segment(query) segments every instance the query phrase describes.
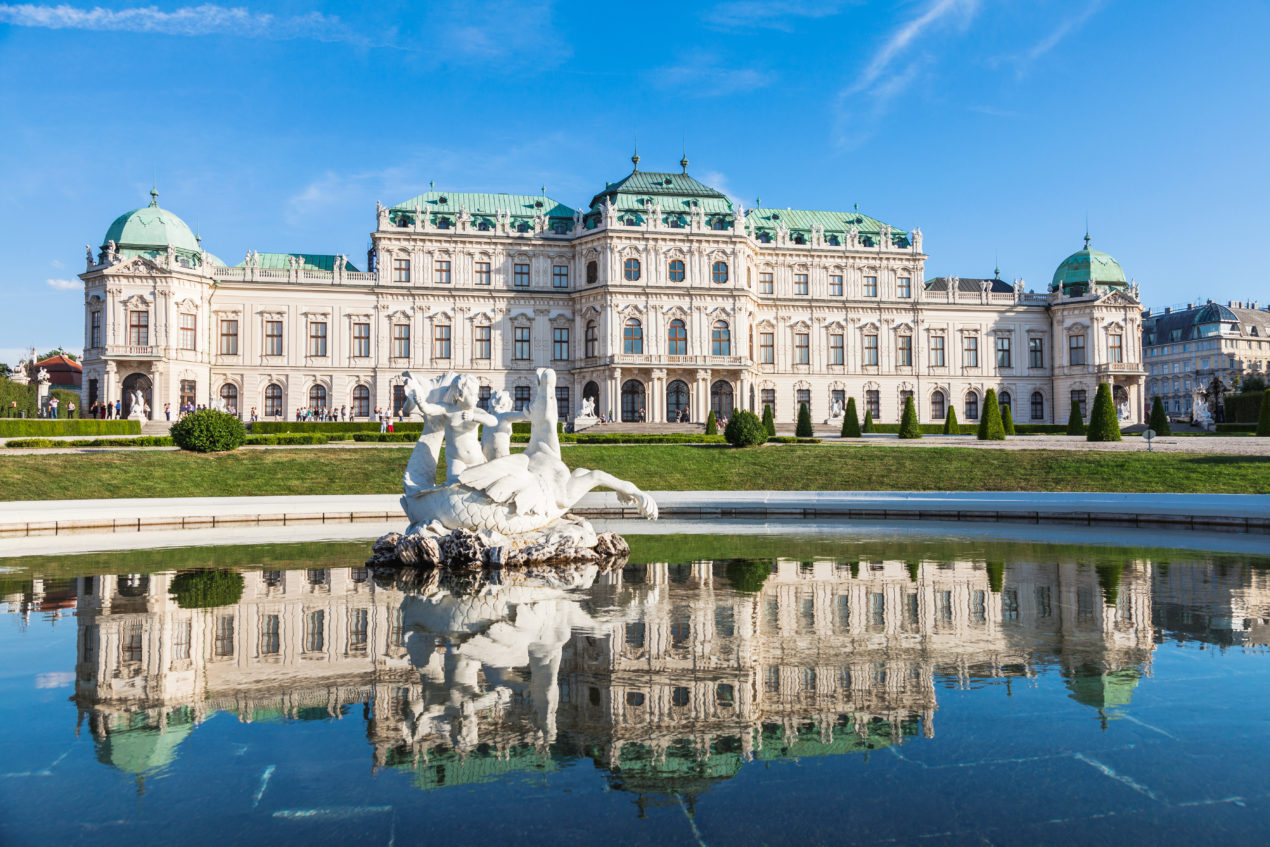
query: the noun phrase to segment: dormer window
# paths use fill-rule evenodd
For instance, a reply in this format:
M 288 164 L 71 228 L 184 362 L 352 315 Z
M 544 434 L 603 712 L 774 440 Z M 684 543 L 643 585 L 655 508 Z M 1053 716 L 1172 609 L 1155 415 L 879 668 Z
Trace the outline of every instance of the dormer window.
M 489 222 L 485 220 L 481 220 L 477 225 L 478 231 L 484 232 L 489 231 L 491 227 Z
M 840 240 L 838 236 L 834 235 L 829 235 L 826 240 L 827 244 L 831 246 L 840 246 Z
M 536 200 L 534 204 L 535 208 L 540 209 L 544 207 L 544 203 L 540 200 Z
M 630 216 L 625 219 L 624 223 L 628 226 L 637 226 L 638 222 L 637 218 L 633 216 Z
M 767 232 L 761 232 L 757 237 L 759 242 L 765 244 L 770 243 L 771 237 Z
M 400 228 L 404 228 L 410 226 L 410 221 L 408 217 L 404 215 L 402 215 L 397 218 L 397 226 Z
M 806 243 L 805 238 L 802 234 L 797 234 L 793 237 L 793 241 L 795 244 L 802 245 Z
M 444 196 L 440 196 L 438 199 L 438 204 L 444 205 L 448 203 L 448 199 Z
M 523 222 L 518 223 L 515 230 L 519 233 L 526 233 L 529 231 L 529 227 L 528 223 L 521 221 Z
M 450 229 L 451 223 L 448 218 L 441 217 L 443 218 L 438 218 L 436 224 L 438 229 L 443 229 L 441 230 Z
M 673 216 L 668 219 L 668 224 L 670 228 L 683 228 L 683 221 L 679 217 Z
M 722 218 L 717 218 L 712 221 L 711 227 L 713 230 L 720 231 L 724 230 L 726 226 L 726 221 Z

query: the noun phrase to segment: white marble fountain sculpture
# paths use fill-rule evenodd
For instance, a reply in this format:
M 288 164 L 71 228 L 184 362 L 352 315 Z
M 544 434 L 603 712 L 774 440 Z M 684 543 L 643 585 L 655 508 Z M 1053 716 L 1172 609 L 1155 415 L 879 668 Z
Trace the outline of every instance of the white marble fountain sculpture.
M 614 489 L 622 503 L 635 506 L 643 517 L 657 519 L 657 503 L 633 484 L 601 471 L 569 468 L 562 462 L 558 437 L 554 369 L 537 369 L 537 388 L 527 414 L 506 410 L 506 404 L 495 403 L 495 414 L 478 408 L 479 383 L 473 376 L 448 373 L 424 381 L 406 372 L 404 415 L 422 414 L 426 422 L 405 470 L 401 504 L 411 523 L 404 537 L 393 532 L 377 541 L 371 563 L 417 565 L 505 565 L 557 561 L 586 561 L 626 554 L 625 542 L 613 533 L 597 534 L 588 521 L 568 512 L 584 495 L 598 486 Z M 530 441 L 522 453 L 510 453 L 510 422 L 527 417 L 531 425 Z M 442 444 L 445 448 L 445 485 L 434 483 Z M 486 438 L 479 437 L 480 426 L 486 427 Z

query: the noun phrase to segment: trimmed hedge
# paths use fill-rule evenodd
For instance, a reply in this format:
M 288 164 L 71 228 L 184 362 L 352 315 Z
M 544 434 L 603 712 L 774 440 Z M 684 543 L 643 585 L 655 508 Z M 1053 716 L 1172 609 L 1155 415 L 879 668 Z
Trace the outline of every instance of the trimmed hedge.
M 334 439 L 324 434 L 316 433 L 282 433 L 266 435 L 248 435 L 243 444 L 252 446 L 267 445 L 285 445 L 326 444 Z
M 105 435 L 139 435 L 141 431 L 140 422 L 133 420 L 63 419 L 56 420 L 42 419 L 5 419 L 0 419 L 0 438 L 25 437 L 82 436 Z
M 584 432 L 566 439 L 562 436 L 562 443 L 591 444 L 721 444 L 728 443 L 724 435 L 697 434 L 642 434 L 604 433 L 588 434 Z
M 1172 434 L 1171 429 L 1171 425 L 1168 419 L 1161 397 L 1156 395 L 1153 399 L 1148 425 L 1158 436 L 1168 436 Z
M 1110 384 L 1104 382 L 1099 384 L 1090 418 L 1087 435 L 1087 442 L 1100 442 L 1121 441 L 1121 435 L 1118 418 L 1112 397 Z
M 352 440 L 356 442 L 415 442 L 418 438 L 418 432 L 405 431 L 407 432 L 382 433 L 376 432 L 359 432 L 353 434 Z M 516 441 L 516 436 L 513 436 L 512 440 Z
M 1008 405 L 1004 405 L 1001 411 L 1002 424 L 1004 432 L 1007 436 L 1016 435 L 1016 428 L 1013 420 L 1011 407 Z
M 818 444 L 823 443 L 823 439 L 812 437 L 808 437 L 775 436 L 767 438 L 767 443 L 790 444 Z
M 718 428 L 717 419 L 713 409 L 708 413 L 703 434 L 710 435 L 718 435 Z
M 912 396 L 906 396 L 898 435 L 899 439 L 917 439 L 923 437 L 918 421 Z
M 253 435 L 292 433 L 318 433 L 329 434 L 340 433 L 379 432 L 380 424 L 374 421 L 330 422 L 300 422 L 284 420 L 280 421 L 258 421 L 248 426 Z M 422 421 L 394 421 L 395 432 L 412 431 L 417 433 L 422 430 Z
M 170 586 L 171 593 L 175 598 L 179 607 L 183 609 L 214 608 L 238 603 L 244 589 L 244 579 L 238 572 L 227 570 L 197 570 L 180 572 L 173 579 Z
M 1263 396 L 1256 433 L 1257 437 L 1270 437 L 1270 391 L 1264 391 Z
M 173 440 L 166 436 L 142 436 L 135 438 L 68 439 L 60 440 L 43 438 L 29 439 L 13 439 L 6 442 L 5 447 L 12 448 L 71 448 L 94 447 L 141 447 L 174 446 Z
M 986 390 L 984 401 L 984 409 L 980 419 L 976 435 L 978 440 L 1005 440 L 1005 433 L 996 391 L 992 387 Z
M 1065 431 L 1067 435 L 1077 436 L 1086 435 L 1086 428 L 1077 402 L 1073 400 L 1071 405 L 1071 409 L 1068 422 Z
M 1239 434 L 1245 433 L 1252 434 L 1257 433 L 1257 424 L 1235 423 L 1220 423 L 1215 426 L 1218 433 Z
M 814 436 L 814 431 L 809 410 L 806 403 L 800 403 L 795 430 L 795 435 L 800 438 L 810 438 Z
M 764 408 L 761 420 L 763 426 L 769 437 L 776 435 L 773 412 L 770 404 L 764 404 Z
M 866 412 L 861 429 L 861 433 L 871 433 L 877 431 L 875 428 L 875 424 L 870 410 L 866 410 Z
M 1263 391 L 1252 391 L 1243 393 L 1227 395 L 1223 401 L 1226 420 L 1231 423 L 1257 423 L 1262 408 L 1263 398 L 1267 392 Z

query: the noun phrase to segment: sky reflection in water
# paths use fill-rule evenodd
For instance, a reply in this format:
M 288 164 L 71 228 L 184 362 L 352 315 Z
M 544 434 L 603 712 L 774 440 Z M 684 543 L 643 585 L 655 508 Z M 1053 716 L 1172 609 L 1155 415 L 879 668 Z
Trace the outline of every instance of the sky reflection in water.
M 1149 550 L 1110 551 L 1020 542 L 635 538 L 634 564 L 604 574 L 592 568 L 543 575 L 427 575 L 389 581 L 356 566 L 366 545 L 302 545 L 12 560 L 0 580 L 8 613 L 0 619 L 0 841 L 7 843 L 255 843 L 306 840 L 356 843 L 470 842 L 501 836 L 538 844 L 604 839 L 621 843 L 967 842 L 1028 843 L 1115 838 L 1138 844 L 1258 836 L 1269 804 L 1262 774 L 1270 743 L 1262 706 L 1269 678 L 1270 572 L 1264 559 Z

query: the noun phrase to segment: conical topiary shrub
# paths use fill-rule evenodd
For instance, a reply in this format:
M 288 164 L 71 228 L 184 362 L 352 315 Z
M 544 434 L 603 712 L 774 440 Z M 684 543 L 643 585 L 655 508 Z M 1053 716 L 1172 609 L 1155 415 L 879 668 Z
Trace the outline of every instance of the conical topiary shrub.
M 873 425 L 873 420 L 871 410 L 866 410 L 866 412 L 862 427 L 862 433 L 868 433 L 872 431 Z
M 1087 432 L 1087 442 L 1098 442 L 1121 441 L 1121 434 L 1116 411 L 1112 397 L 1110 384 L 1105 382 L 1099 384 Z
M 914 402 L 912 396 L 906 396 L 898 435 L 899 439 L 917 439 L 922 437 Z
M 995 390 L 990 388 L 986 393 L 983 412 L 981 416 L 977 433 L 978 440 L 1005 440 L 1005 434 L 1002 422 L 1000 409 Z
M 854 398 L 849 398 L 845 410 L 841 433 L 841 437 L 856 438 L 861 436 L 860 422 L 858 416 Z
M 814 436 L 813 428 L 809 410 L 806 403 L 800 403 L 795 432 L 795 436 L 801 438 L 810 438 Z
M 1270 437 L 1270 390 L 1265 390 L 1263 394 L 1256 435 L 1260 437 Z
M 770 404 L 765 403 L 761 422 L 769 438 L 776 435 L 773 412 Z
M 1012 416 L 1011 406 L 1007 405 L 1002 405 L 1001 410 L 1002 425 L 1004 433 L 1008 436 L 1016 434 L 1015 427 Z
M 717 419 L 713 408 L 708 414 L 705 424 L 704 434 L 709 435 L 717 435 L 718 433 Z
M 1066 430 L 1066 434 L 1070 436 L 1078 436 L 1086 434 L 1086 430 L 1077 400 L 1073 400 Z
M 1155 432 L 1156 436 L 1166 436 L 1171 435 L 1171 425 L 1164 407 L 1163 402 L 1160 396 L 1156 395 L 1153 399 L 1151 411 L 1148 424 L 1149 428 Z
M 943 434 L 948 435 L 960 434 L 960 428 L 954 406 L 949 405 L 944 423 Z

